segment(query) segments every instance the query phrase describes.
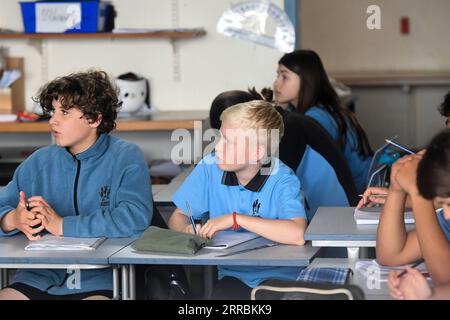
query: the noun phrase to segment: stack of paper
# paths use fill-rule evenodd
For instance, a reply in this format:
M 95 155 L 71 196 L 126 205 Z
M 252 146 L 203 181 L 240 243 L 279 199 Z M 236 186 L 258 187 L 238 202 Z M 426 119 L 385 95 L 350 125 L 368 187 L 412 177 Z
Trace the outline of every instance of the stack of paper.
M 359 209 L 355 208 L 354 214 L 354 218 L 357 224 L 378 224 L 380 218 L 382 207 L 367 207 Z M 413 213 L 412 211 L 406 211 L 404 215 L 404 219 L 405 223 L 415 223 Z
M 32 242 L 24 248 L 27 250 L 63 250 L 61 251 L 70 250 L 93 250 L 97 248 L 102 242 L 106 240 L 106 237 L 96 238 L 87 238 L 65 237 L 60 237 L 48 234 L 43 236 L 38 240 Z
M 370 260 L 366 261 L 362 260 L 363 261 L 357 261 L 355 265 L 355 269 L 367 278 L 375 278 L 379 281 L 383 282 L 388 280 L 388 276 L 390 271 L 397 270 L 404 270 L 408 266 L 412 265 L 408 265 L 396 267 L 389 267 L 378 264 L 376 260 Z M 425 276 L 429 277 L 427 269 L 425 263 L 422 263 L 415 267 L 413 267 Z
M 222 231 L 216 234 L 213 238 L 211 244 L 204 247 L 210 249 L 224 249 L 229 248 L 248 241 L 256 238 L 261 237 L 259 235 L 251 232 L 246 232 L 226 231 Z

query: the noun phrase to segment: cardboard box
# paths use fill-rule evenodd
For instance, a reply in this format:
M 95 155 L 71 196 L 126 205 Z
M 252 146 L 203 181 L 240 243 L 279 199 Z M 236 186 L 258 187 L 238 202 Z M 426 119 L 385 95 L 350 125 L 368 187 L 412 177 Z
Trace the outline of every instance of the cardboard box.
M 21 73 L 21 77 L 9 88 L 4 89 L 0 89 L 0 113 L 5 114 L 16 113 L 21 110 L 25 110 L 25 100 L 24 96 L 25 87 L 24 64 L 24 58 L 10 57 L 6 59 L 6 70 L 15 69 L 19 69 Z

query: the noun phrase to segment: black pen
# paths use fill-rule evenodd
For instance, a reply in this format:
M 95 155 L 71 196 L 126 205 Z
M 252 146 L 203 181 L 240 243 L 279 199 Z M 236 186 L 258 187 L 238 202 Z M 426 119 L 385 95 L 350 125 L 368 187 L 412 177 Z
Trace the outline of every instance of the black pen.
M 247 252 L 251 251 L 268 247 L 271 247 L 279 245 L 278 243 L 268 243 L 270 244 L 266 244 L 259 246 L 251 248 L 240 250 L 219 255 L 216 257 L 224 257 L 233 255 Z
M 416 267 L 425 261 L 422 259 L 418 261 L 412 265 L 411 264 L 411 268 L 415 268 Z M 405 270 L 400 273 L 397 277 L 398 278 L 399 278 L 406 274 L 407 272 L 406 268 Z

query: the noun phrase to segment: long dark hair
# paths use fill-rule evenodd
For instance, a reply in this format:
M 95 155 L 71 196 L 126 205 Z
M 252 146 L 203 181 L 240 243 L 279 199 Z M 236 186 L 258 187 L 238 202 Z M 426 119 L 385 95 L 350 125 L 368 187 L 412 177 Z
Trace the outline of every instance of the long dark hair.
M 211 127 L 215 129 L 220 129 L 221 123 L 220 117 L 223 111 L 227 108 L 239 103 L 242 103 L 254 100 L 265 100 L 270 102 L 272 101 L 273 93 L 270 89 L 264 88 L 260 93 L 253 87 L 247 91 L 235 90 L 227 91 L 223 92 L 216 97 L 213 101 L 211 105 L 209 116 Z
M 298 112 L 305 114 L 311 107 L 321 105 L 330 113 L 336 122 L 338 127 L 338 138 L 337 140 L 339 148 L 344 149 L 346 141 L 347 124 L 346 119 L 348 119 L 350 123 L 355 129 L 358 142 L 358 154 L 364 158 L 373 155 L 367 136 L 353 113 L 348 108 L 342 107 L 339 97 L 330 82 L 321 60 L 318 54 L 311 50 L 298 50 L 291 53 L 286 54 L 279 60 L 279 64 L 284 66 L 296 74 L 300 77 L 301 82 L 297 107 Z

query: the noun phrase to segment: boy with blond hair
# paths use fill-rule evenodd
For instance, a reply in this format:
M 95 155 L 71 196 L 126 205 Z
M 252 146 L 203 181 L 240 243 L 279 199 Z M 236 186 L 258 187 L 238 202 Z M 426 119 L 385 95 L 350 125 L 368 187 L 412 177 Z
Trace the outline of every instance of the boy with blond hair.
M 221 137 L 213 153 L 204 157 L 174 195 L 173 201 L 177 207 L 169 221 L 169 228 L 188 233 L 194 233 L 194 229 L 188 218 L 189 211 L 186 205 L 188 203 L 196 220 L 204 220 L 209 214 L 209 219 L 202 225 L 197 225 L 197 234 L 202 237 L 213 238 L 219 231 L 231 229 L 237 231 L 246 230 L 278 243 L 297 245 L 304 245 L 304 233 L 307 224 L 305 211 L 302 203 L 300 182 L 292 170 L 273 155 L 283 134 L 284 127 L 282 118 L 271 103 L 259 100 L 234 105 L 221 114 Z M 251 289 L 268 279 L 276 279 L 295 280 L 299 273 L 299 268 L 284 267 L 247 267 L 219 266 L 219 280 L 212 293 L 212 299 L 249 299 Z

